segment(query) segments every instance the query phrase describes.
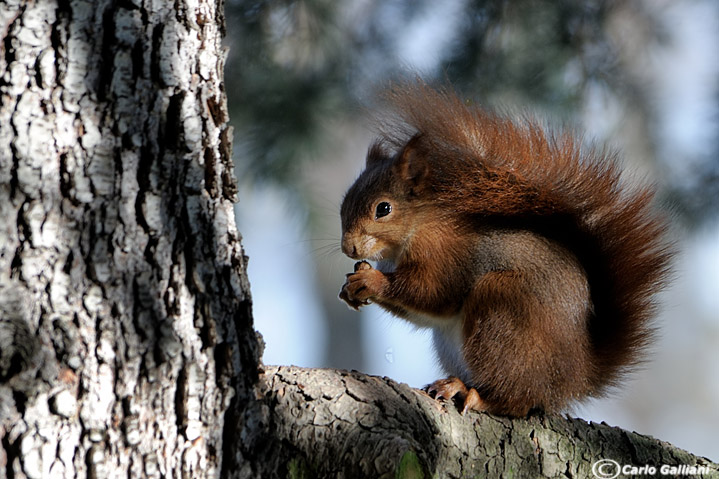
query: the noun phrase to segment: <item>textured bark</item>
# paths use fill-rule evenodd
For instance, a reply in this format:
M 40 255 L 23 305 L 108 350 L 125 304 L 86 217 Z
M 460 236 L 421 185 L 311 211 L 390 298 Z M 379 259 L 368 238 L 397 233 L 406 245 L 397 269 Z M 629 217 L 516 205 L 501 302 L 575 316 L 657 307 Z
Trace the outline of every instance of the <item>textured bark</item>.
M 441 404 L 423 393 L 387 378 L 374 377 L 355 372 L 304 369 L 293 367 L 267 367 L 262 378 L 266 385 L 264 418 L 272 435 L 255 462 L 263 467 L 257 477 L 289 477 L 456 478 L 460 477 L 551 478 L 560 477 L 593 478 L 592 466 L 597 460 L 607 459 L 634 466 L 655 465 L 660 476 L 660 465 L 704 466 L 706 470 L 690 477 L 719 477 L 719 466 L 653 438 L 606 425 L 558 416 L 534 416 L 527 419 L 512 419 L 477 413 L 462 416 L 451 403 Z
M 0 9 L 0 325 L 0 477 L 218 477 L 223 453 L 223 420 L 233 396 L 242 407 L 257 375 L 258 347 L 251 327 L 245 262 L 234 220 L 232 204 L 236 194 L 230 159 L 231 132 L 228 126 L 223 87 L 222 13 L 218 2 L 148 0 L 144 1 L 5 0 Z

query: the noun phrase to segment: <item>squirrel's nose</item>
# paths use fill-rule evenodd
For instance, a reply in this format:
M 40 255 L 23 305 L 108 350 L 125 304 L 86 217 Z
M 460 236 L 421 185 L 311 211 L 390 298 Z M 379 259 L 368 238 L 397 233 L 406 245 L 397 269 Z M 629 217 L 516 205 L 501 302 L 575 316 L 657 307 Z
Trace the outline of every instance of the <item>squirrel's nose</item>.
M 355 243 L 347 235 L 343 236 L 341 247 L 344 254 L 353 259 L 356 259 L 357 255 L 357 248 Z

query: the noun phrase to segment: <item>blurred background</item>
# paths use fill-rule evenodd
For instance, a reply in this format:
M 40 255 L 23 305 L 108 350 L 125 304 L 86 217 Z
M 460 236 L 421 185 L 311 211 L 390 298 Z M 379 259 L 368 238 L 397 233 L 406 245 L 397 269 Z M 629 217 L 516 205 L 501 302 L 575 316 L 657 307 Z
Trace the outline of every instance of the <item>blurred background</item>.
M 226 0 L 227 44 L 230 48 L 226 71 L 226 85 L 235 132 L 234 153 L 241 198 L 236 210 L 249 264 L 256 327 L 266 340 L 264 363 L 353 369 L 390 377 L 418 388 L 440 377 L 427 334 L 371 306 L 353 313 L 336 296 L 353 263 L 339 252 L 339 206 L 343 193 L 360 172 L 373 133 L 366 114 L 376 103 L 377 91 L 400 77 L 418 73 L 430 81 L 449 81 L 466 96 L 505 111 L 532 113 L 549 124 L 586 131 L 586 137 L 622 151 L 628 170 L 659 185 L 661 202 L 673 217 L 673 233 L 679 246 L 674 284 L 661 296 L 660 335 L 649 364 L 609 398 L 589 401 L 569 414 L 651 435 L 719 462 L 719 85 L 719 4 L 714 0 L 577 1 L 573 0 L 414 0 L 303 0 L 250 1 Z

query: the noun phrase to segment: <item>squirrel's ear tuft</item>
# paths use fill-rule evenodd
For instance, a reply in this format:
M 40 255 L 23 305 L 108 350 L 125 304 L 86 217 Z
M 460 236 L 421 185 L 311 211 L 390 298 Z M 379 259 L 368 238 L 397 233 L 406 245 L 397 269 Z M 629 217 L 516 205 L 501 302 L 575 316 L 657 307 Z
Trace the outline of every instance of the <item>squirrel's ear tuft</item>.
M 389 159 L 384 143 L 380 140 L 375 140 L 371 145 L 368 151 L 366 159 L 366 166 L 371 166 L 377 163 L 383 162 Z
M 410 193 L 415 194 L 419 192 L 426 176 L 428 175 L 429 167 L 425 156 L 420 150 L 420 135 L 414 135 L 407 143 L 397 157 L 395 165 L 400 178 L 410 187 Z

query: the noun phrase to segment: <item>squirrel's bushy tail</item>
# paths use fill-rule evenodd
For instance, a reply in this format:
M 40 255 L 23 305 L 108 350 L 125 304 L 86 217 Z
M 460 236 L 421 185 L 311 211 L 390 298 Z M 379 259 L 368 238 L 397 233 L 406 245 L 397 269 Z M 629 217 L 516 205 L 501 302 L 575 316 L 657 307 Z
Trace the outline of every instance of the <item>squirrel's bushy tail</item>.
M 400 150 L 412 137 L 414 146 L 431 159 L 430 181 L 438 201 L 472 217 L 531 229 L 564 243 L 579 259 L 587 274 L 593 306 L 589 329 L 596 369 L 590 381 L 591 393 L 596 394 L 616 383 L 627 370 L 639 362 L 654 333 L 651 321 L 655 311 L 654 296 L 667 281 L 671 250 L 666 241 L 667 222 L 653 207 L 653 191 L 650 187 L 634 186 L 623 181 L 615 155 L 584 149 L 572 135 L 550 135 L 533 120 L 513 121 L 465 102 L 449 89 L 436 89 L 418 81 L 395 86 L 385 94 L 391 110 L 381 119 L 382 143 Z

